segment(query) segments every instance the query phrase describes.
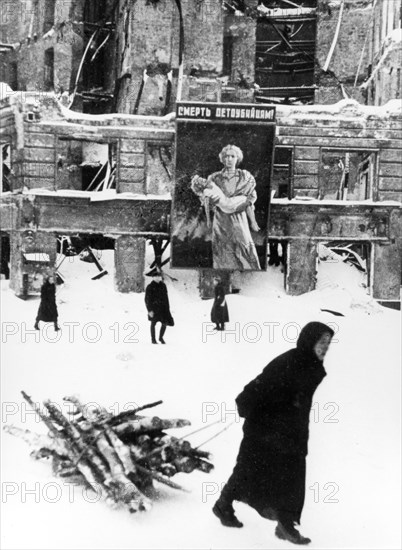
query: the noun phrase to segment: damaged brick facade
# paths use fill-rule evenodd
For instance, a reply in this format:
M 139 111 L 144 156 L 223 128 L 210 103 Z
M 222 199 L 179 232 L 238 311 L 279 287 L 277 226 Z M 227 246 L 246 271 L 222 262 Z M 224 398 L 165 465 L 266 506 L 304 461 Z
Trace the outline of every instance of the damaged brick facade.
M 172 113 L 176 100 L 254 102 L 263 101 L 256 81 L 257 0 L 243 2 L 249 11 L 229 10 L 216 0 L 147 0 L 102 1 L 102 9 L 82 0 L 56 0 L 52 14 L 43 0 L 12 3 L 25 11 L 22 18 L 6 3 L 8 25 L 2 25 L 4 49 L 0 49 L 2 78 L 15 89 L 0 101 L 0 136 L 2 145 L 10 148 L 11 192 L 1 195 L 2 231 L 11 235 L 11 285 L 19 296 L 35 288 L 35 272 L 53 268 L 57 235 L 77 232 L 104 233 L 115 239 L 116 287 L 123 292 L 143 290 L 145 239 L 153 234 L 168 239 L 172 189 L 175 127 Z M 268 233 L 271 238 L 288 243 L 288 262 L 285 282 L 288 293 L 299 294 L 314 289 L 318 243 L 341 240 L 369 243 L 373 270 L 369 289 L 374 298 L 385 301 L 399 301 L 401 249 L 400 235 L 402 190 L 401 177 L 401 110 L 398 102 L 384 103 L 399 97 L 397 32 L 401 14 L 392 2 L 350 1 L 320 0 L 303 3 L 304 13 L 290 15 L 315 20 L 315 53 L 308 100 L 303 100 L 303 86 L 293 86 L 298 95 L 293 105 L 281 105 L 279 90 L 270 98 L 277 102 L 276 163 L 272 185 L 277 192 L 272 202 Z M 331 170 L 345 154 L 349 156 L 356 177 L 342 201 L 330 176 Z M 23 254 L 47 250 L 48 265 L 25 266 Z M 101 164 L 107 158 L 108 182 L 104 193 L 97 191 L 96 166 Z M 296 57 L 301 73 L 312 70 L 305 59 Z M 265 9 L 279 9 L 280 2 L 264 2 Z M 271 15 L 276 26 L 284 13 Z M 300 41 L 311 46 L 310 33 Z

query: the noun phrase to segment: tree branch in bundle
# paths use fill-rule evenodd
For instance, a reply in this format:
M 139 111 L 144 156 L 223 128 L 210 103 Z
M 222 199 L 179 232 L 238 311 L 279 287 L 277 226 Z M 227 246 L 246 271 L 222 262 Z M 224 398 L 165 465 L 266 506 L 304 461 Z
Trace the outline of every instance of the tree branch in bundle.
M 180 472 L 190 473 L 197 469 L 208 474 L 214 467 L 208 460 L 209 453 L 192 448 L 190 442 L 167 434 L 164 430 L 180 428 L 191 424 L 188 420 L 179 418 L 166 419 L 155 416 L 141 416 L 137 412 L 158 406 L 163 401 L 157 401 L 114 415 L 102 407 L 92 408 L 82 402 L 75 396 L 64 397 L 64 400 L 74 405 L 68 419 L 56 404 L 48 400 L 44 401 L 45 412 L 23 391 L 23 396 L 50 432 L 46 435 L 39 434 L 10 425 L 5 425 L 4 429 L 7 433 L 22 438 L 32 449 L 31 456 L 36 459 L 51 460 L 54 475 L 66 478 L 99 492 L 102 499 L 113 506 L 120 505 L 132 513 L 151 508 L 151 500 L 141 492 L 150 487 L 155 481 L 176 490 L 187 490 L 169 479 Z

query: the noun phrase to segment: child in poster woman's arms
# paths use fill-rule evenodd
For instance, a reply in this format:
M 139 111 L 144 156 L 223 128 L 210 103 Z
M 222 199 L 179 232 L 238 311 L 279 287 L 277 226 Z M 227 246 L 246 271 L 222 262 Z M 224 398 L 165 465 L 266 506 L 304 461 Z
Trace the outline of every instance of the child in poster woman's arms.
M 247 197 L 244 195 L 240 195 L 232 197 L 227 197 L 219 187 L 215 183 L 212 178 L 209 177 L 205 179 L 197 175 L 194 175 L 191 181 L 191 187 L 193 191 L 200 199 L 204 204 L 207 209 L 209 206 L 208 204 L 210 200 L 215 205 L 219 207 L 221 211 L 227 214 L 233 214 L 245 210 L 250 223 L 251 230 L 258 232 L 260 229 L 256 221 L 254 211 L 254 207 Z

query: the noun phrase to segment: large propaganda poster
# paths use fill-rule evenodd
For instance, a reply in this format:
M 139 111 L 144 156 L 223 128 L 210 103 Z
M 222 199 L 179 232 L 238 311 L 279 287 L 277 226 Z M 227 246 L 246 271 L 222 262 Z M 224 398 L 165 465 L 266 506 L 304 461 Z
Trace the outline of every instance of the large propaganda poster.
M 183 102 L 177 104 L 175 182 L 175 187 L 172 206 L 172 248 L 171 255 L 173 268 L 209 268 L 223 270 L 255 271 L 266 269 L 267 228 L 270 196 L 270 182 L 273 157 L 275 130 L 275 107 L 252 104 L 193 103 Z

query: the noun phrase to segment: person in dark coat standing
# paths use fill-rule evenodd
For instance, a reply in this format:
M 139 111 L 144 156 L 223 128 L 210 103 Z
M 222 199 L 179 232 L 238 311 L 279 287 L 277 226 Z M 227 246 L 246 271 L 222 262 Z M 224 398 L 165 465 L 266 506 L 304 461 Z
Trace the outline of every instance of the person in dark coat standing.
M 300 534 L 295 525 L 299 525 L 305 497 L 306 456 L 308 451 L 309 418 L 313 395 L 316 389 L 326 375 L 323 361 L 334 333 L 331 328 L 321 322 L 310 322 L 302 329 L 297 342 L 297 347 L 286 352 L 270 362 L 260 375 L 248 384 L 236 399 L 239 415 L 245 418 L 243 429 L 244 434 L 234 470 L 212 510 L 224 526 L 242 527 L 242 523 L 236 518 L 232 504 L 234 500 L 245 502 L 254 508 L 261 516 L 278 522 L 275 533 L 278 538 L 288 540 L 296 544 L 308 544 L 310 540 Z
M 145 294 L 145 302 L 148 313 L 148 318 L 151 322 L 151 338 L 153 344 L 157 344 L 155 333 L 155 328 L 157 323 L 160 322 L 161 326 L 159 336 L 159 342 L 165 344 L 164 336 L 167 326 L 174 326 L 174 321 L 170 311 L 169 301 L 167 289 L 162 277 L 162 272 L 157 269 L 154 269 L 148 274 L 154 278 L 151 283 L 147 286 Z
M 58 325 L 58 312 L 56 302 L 56 286 L 53 276 L 47 276 L 41 288 L 41 299 L 35 323 L 34 328 L 39 331 L 39 321 L 54 323 L 55 332 L 61 329 Z
M 227 306 L 224 287 L 219 277 L 215 277 L 213 282 L 215 287 L 215 297 L 211 312 L 211 320 L 216 326 L 216 330 L 222 331 L 225 330 L 225 323 L 229 321 L 228 307 Z

